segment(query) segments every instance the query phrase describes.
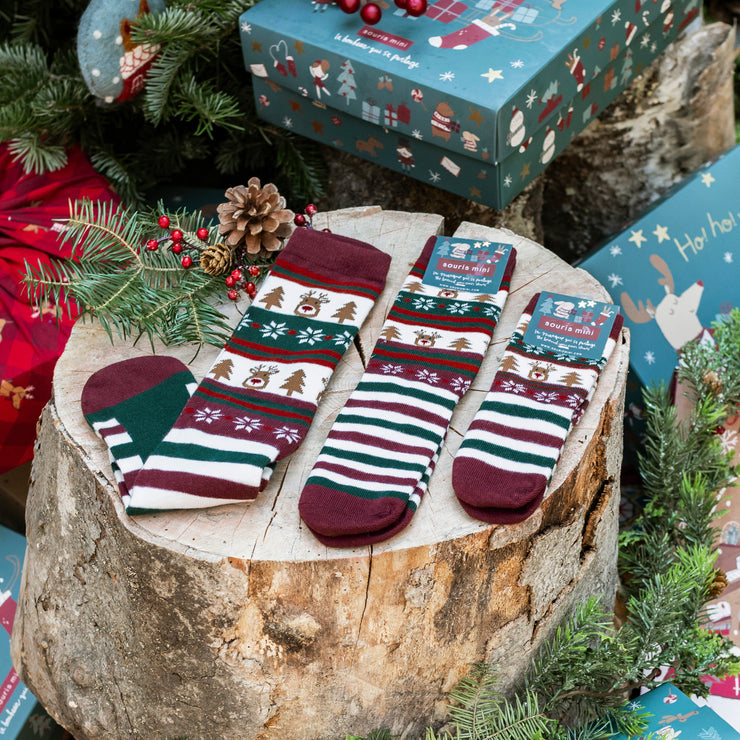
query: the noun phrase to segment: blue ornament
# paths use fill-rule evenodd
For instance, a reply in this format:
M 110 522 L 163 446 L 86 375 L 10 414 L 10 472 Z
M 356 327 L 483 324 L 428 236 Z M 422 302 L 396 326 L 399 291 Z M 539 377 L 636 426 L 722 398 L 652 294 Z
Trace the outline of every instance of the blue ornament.
M 106 103 L 125 100 L 134 96 L 143 88 L 146 75 L 159 50 L 159 45 L 137 44 L 131 41 L 131 29 L 139 17 L 148 13 L 159 13 L 165 10 L 164 0 L 92 0 L 82 15 L 77 36 L 77 51 L 82 75 L 91 93 Z

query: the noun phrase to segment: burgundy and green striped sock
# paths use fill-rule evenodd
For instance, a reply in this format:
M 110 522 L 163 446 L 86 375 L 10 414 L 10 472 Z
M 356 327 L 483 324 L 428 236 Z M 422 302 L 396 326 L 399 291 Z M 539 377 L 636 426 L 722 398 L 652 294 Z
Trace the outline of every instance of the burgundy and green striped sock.
M 130 507 L 130 490 L 145 461 L 162 440 L 180 414 L 198 384 L 186 365 L 172 357 L 155 355 L 134 358 L 116 363 L 99 370 L 88 379 L 82 391 L 81 408 L 87 422 L 107 446 L 112 468 L 124 505 L 130 513 L 135 513 Z
M 252 500 L 265 485 L 275 462 L 292 453 L 304 439 L 315 414 L 318 402 L 334 370 L 383 288 L 391 257 L 368 244 L 354 239 L 308 229 L 297 229 L 280 255 L 250 307 L 170 431 L 145 463 L 131 490 L 131 505 L 139 509 L 191 509 Z
M 400 519 L 407 523 L 419 503 L 418 486 L 444 438 L 454 408 L 477 374 L 507 296 L 511 274 L 515 264 L 515 253 L 512 249 L 499 291 L 494 296 L 460 292 L 449 298 L 450 292 L 422 282 L 435 245 L 435 237 L 429 240 L 395 300 L 363 376 L 334 423 L 300 497 L 299 512 L 304 522 L 318 536 L 337 539 L 361 535 L 366 543 L 371 533 L 395 532 Z
M 474 418 L 455 457 L 452 478 L 453 488 L 462 506 L 471 516 L 484 521 L 503 524 L 522 521 L 532 514 L 541 503 L 570 429 L 580 420 L 596 387 L 600 372 L 614 348 L 623 324 L 623 316 L 616 316 L 600 357 L 592 360 L 581 357 L 569 357 L 539 350 L 523 341 L 540 294 L 536 294 L 527 306 L 504 354 L 490 389 Z

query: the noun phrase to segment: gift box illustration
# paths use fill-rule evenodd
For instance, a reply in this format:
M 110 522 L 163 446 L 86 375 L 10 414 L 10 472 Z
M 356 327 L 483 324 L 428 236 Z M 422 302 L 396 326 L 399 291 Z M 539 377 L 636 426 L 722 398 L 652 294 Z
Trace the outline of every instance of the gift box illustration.
M 600 111 L 700 13 L 697 0 L 435 0 L 422 17 L 411 18 L 402 10 L 386 10 L 377 26 L 364 25 L 358 14 L 348 15 L 332 5 L 316 21 L 310 6 L 299 0 L 263 0 L 240 17 L 245 65 L 257 81 L 274 86 L 275 95 L 303 97 L 308 104 L 320 103 L 342 118 L 345 135 L 336 139 L 317 132 L 305 108 L 282 120 L 270 106 L 258 105 L 259 115 L 274 123 L 357 154 L 355 141 L 381 138 L 387 128 L 422 148 L 435 149 L 434 166 L 414 168 L 413 176 L 491 206 L 503 207 L 542 170 Z M 295 61 L 295 75 L 284 74 L 272 63 L 275 52 L 286 48 Z M 379 163 L 402 172 L 393 156 L 386 155 Z M 389 140 L 382 149 L 392 152 L 396 149 Z
M 740 303 L 740 254 L 737 249 L 737 240 L 740 233 L 740 147 L 735 147 L 715 162 L 702 168 L 680 183 L 621 232 L 607 240 L 578 264 L 609 289 L 615 302 L 620 304 L 631 333 L 631 367 L 644 386 L 656 381 L 670 382 L 682 346 L 703 333 Z

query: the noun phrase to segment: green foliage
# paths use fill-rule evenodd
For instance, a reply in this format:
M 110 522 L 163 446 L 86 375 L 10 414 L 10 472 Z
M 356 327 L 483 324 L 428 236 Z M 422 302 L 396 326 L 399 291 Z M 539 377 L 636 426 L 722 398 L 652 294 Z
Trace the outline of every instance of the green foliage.
M 306 139 L 273 129 L 257 119 L 252 96 L 251 79 L 243 65 L 237 17 L 256 0 L 170 0 L 164 13 L 142 17 L 131 30 L 134 40 L 162 46 L 142 93 L 132 100 L 103 106 L 87 91 L 76 56 L 76 27 L 89 0 L 65 0 L 53 4 L 40 0 L 0 0 L 0 141 L 7 141 L 27 171 L 41 172 L 58 168 L 66 164 L 66 147 L 78 143 L 129 205 L 142 205 L 147 191 L 161 183 L 225 188 L 257 175 L 264 182 L 275 182 L 289 200 L 312 200 L 321 194 L 327 174 L 317 146 Z
M 161 236 L 162 232 L 156 221 L 162 211 L 117 209 L 109 204 L 95 204 L 89 201 L 79 201 L 74 204 L 62 240 L 74 244 L 73 259 L 55 261 L 51 266 L 26 264 L 25 281 L 36 304 L 59 304 L 65 299 L 73 301 L 83 318 L 97 319 L 112 339 L 114 334 L 122 338 L 146 336 L 152 341 L 156 337 L 169 346 L 191 342 L 221 346 L 231 332 L 227 316 L 218 309 L 216 302 L 224 299 L 223 277 L 214 277 L 206 273 L 196 263 L 189 271 L 182 268 L 181 257 L 164 248 L 149 252 L 144 246 L 148 239 Z M 196 214 L 181 212 L 170 216 L 171 228 L 180 227 L 189 243 L 198 243 L 195 232 L 203 222 Z M 210 236 L 210 244 L 216 240 L 215 226 Z

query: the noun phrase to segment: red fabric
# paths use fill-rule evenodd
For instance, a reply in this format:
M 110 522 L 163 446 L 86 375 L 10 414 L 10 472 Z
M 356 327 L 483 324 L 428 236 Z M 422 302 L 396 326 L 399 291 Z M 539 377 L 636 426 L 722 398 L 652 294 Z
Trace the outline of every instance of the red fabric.
M 21 165 L 13 159 L 5 144 L 0 144 L 0 475 L 32 458 L 37 422 L 43 407 L 50 397 L 53 369 L 70 333 L 73 322 L 65 313 L 59 324 L 53 312 L 40 315 L 34 311 L 22 282 L 25 273 L 24 260 L 33 265 L 42 261 L 49 264 L 50 257 L 70 256 L 71 244 L 61 245 L 58 239 L 60 227 L 54 220 L 69 217 L 69 200 L 86 197 L 95 200 L 119 202 L 107 181 L 95 171 L 79 149 L 70 150 L 68 164 L 62 169 L 40 175 L 24 173 Z

